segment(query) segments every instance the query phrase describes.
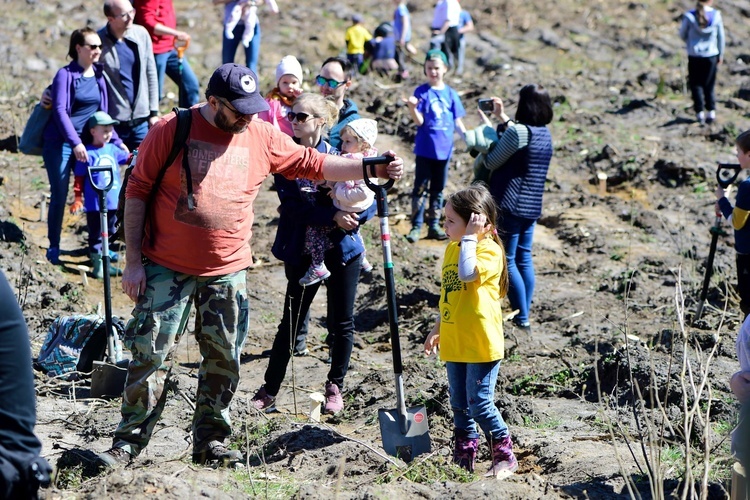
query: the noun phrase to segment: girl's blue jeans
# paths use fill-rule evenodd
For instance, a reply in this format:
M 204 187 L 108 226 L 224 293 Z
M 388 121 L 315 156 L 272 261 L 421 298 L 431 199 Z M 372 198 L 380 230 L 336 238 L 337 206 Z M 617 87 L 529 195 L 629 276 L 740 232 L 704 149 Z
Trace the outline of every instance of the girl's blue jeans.
M 529 312 L 535 285 L 535 273 L 532 258 L 532 245 L 536 220 L 523 218 L 504 212 L 500 224 L 502 240 L 506 251 L 509 277 L 509 285 L 508 296 L 512 308 L 520 311 L 515 320 L 520 323 L 525 323 L 529 321 Z
M 239 22 L 233 31 L 234 39 L 229 39 L 223 35 L 222 50 L 222 64 L 234 63 L 237 50 L 241 43 L 243 34 L 245 27 L 244 23 Z M 261 43 L 261 32 L 260 23 L 256 22 L 253 38 L 247 48 L 245 48 L 246 64 L 252 71 L 258 74 L 258 65 Z
M 44 144 L 43 151 L 43 159 L 50 186 L 50 200 L 47 217 L 48 236 L 50 248 L 59 248 L 64 214 L 66 206 L 71 170 L 75 162 L 72 148 L 67 142 L 55 143 L 49 141 Z
M 480 437 L 476 425 L 477 423 L 489 441 L 501 439 L 509 434 L 508 428 L 494 402 L 495 387 L 500 365 L 500 360 L 484 363 L 470 363 L 446 362 L 450 396 L 450 401 L 453 412 L 455 430 L 466 432 L 468 438 L 476 439 Z

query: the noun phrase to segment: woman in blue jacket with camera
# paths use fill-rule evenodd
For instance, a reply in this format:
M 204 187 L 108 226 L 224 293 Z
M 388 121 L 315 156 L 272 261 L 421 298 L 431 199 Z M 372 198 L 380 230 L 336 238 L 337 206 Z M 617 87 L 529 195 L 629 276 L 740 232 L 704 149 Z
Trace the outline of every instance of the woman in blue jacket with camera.
M 512 307 L 520 312 L 512 319 L 517 326 L 524 329 L 530 329 L 529 311 L 535 286 L 535 274 L 532 258 L 532 248 L 534 229 L 541 212 L 544 187 L 553 151 L 551 135 L 547 126 L 553 119 L 553 110 L 549 94 L 541 85 L 530 84 L 523 87 L 520 91 L 515 120 L 510 119 L 505 112 L 502 100 L 494 96 L 493 114 L 501 120 L 498 131 L 502 136 L 487 154 L 485 166 L 490 172 L 489 188 L 500 210 L 500 215 L 497 227 L 501 229 L 500 235 L 506 250 L 510 285 L 508 295 Z

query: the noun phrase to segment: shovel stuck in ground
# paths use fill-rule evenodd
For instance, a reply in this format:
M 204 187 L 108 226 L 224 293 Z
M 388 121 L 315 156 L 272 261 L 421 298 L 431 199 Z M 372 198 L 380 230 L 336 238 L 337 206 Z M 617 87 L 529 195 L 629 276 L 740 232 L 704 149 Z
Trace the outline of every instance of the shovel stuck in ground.
M 388 213 L 386 198 L 388 189 L 395 183 L 392 179 L 384 184 L 377 184 L 369 180 L 374 177 L 374 166 L 380 164 L 389 164 L 394 158 L 389 156 L 363 158 L 364 178 L 367 186 L 374 192 L 380 224 L 381 244 L 383 252 L 384 272 L 386 287 L 396 391 L 397 408 L 391 409 L 379 409 L 378 414 L 383 447 L 388 454 L 409 462 L 418 455 L 430 452 L 431 446 L 426 408 L 422 406 L 406 408 L 402 375 L 403 369 L 401 355 L 393 265 L 391 253 Z M 371 166 L 371 171 L 368 175 L 367 166 Z
M 90 395 L 96 398 L 120 397 L 124 389 L 127 372 L 128 361 L 122 359 L 121 350 L 117 336 L 113 325 L 111 299 L 110 265 L 108 225 L 107 194 L 114 182 L 114 177 L 117 173 L 116 166 L 108 162 L 100 161 L 95 166 L 90 166 L 88 172 L 92 187 L 96 190 L 99 196 L 100 220 L 102 240 L 102 256 L 106 334 L 107 338 L 106 361 L 93 361 Z
M 722 233 L 721 225 L 722 221 L 722 215 L 717 213 L 714 225 L 710 230 L 712 237 L 709 252 L 706 263 L 706 268 L 703 283 L 693 319 L 693 323 L 699 320 L 702 316 L 703 310 L 707 296 L 711 278 L 713 273 L 713 263 L 717 247 L 718 238 Z M 740 172 L 741 168 L 739 164 L 727 164 L 719 163 L 716 172 L 716 178 L 719 186 L 725 189 L 735 181 Z

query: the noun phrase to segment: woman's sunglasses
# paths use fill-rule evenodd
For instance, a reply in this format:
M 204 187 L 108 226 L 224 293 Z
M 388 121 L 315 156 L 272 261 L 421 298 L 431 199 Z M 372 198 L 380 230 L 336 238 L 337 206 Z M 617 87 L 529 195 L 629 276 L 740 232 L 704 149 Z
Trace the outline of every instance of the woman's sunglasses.
M 92 50 L 100 49 L 102 48 L 102 44 L 91 44 L 85 43 L 84 45 L 88 47 Z
M 302 112 L 294 113 L 296 112 L 287 112 L 287 118 L 289 122 L 297 121 L 298 123 L 303 124 L 311 117 L 316 118 L 316 116 L 312 115 Z
M 330 89 L 335 89 L 347 82 L 340 82 L 334 79 L 325 78 L 318 74 L 315 79 L 316 85 L 323 86 L 327 85 Z

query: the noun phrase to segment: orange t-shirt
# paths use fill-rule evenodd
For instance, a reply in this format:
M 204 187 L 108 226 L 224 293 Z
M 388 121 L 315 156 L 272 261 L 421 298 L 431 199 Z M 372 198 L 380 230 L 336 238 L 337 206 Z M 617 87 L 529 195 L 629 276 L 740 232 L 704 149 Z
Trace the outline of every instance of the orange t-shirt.
M 253 204 L 263 180 L 271 173 L 279 173 L 288 178 L 322 179 L 322 165 L 326 155 L 294 143 L 290 137 L 267 123 L 254 119 L 243 134 L 225 133 L 207 122 L 200 113 L 200 105 L 192 107 L 192 123 L 188 141 L 189 166 L 191 171 L 195 210 L 190 212 L 187 207 L 186 175 L 182 166 L 183 151 L 166 171 L 151 205 L 147 211 L 142 252 L 149 259 L 174 271 L 199 276 L 214 276 L 232 273 L 249 267 L 252 262 L 250 242 L 254 217 Z M 176 128 L 175 114 L 171 114 L 155 124 L 140 146 L 137 163 L 128 182 L 126 197 L 146 200 L 172 146 Z

